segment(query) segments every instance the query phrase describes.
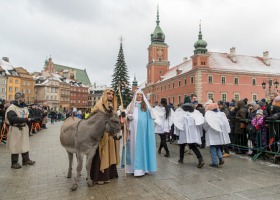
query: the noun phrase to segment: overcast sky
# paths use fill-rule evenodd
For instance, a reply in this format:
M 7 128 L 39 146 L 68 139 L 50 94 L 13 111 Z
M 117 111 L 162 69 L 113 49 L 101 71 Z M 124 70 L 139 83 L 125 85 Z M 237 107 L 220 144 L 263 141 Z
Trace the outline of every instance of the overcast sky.
M 0 17 L 1 21 L 0 30 L 0 57 L 10 57 L 10 61 L 15 67 L 22 66 L 30 72 L 41 71 L 44 65 L 45 58 L 51 55 L 54 63 L 87 70 L 89 76 L 92 83 L 96 82 L 98 85 L 105 84 L 110 85 L 120 45 L 119 37 L 123 36 L 124 40 L 123 44 L 125 59 L 131 78 L 135 75 L 139 82 L 146 80 L 146 66 L 148 57 L 147 48 L 151 42 L 150 36 L 156 25 L 156 7 L 159 3 L 160 25 L 166 37 L 165 41 L 169 46 L 169 60 L 172 67 L 182 62 L 183 58 L 193 56 L 193 44 L 197 41 L 199 22 L 201 18 L 203 39 L 208 43 L 208 51 L 221 52 L 229 52 L 230 47 L 236 47 L 236 53 L 242 55 L 261 56 L 267 49 L 271 58 L 280 58 L 280 0 L 274 0 L 148 0 L 27 0 L 0 0 Z

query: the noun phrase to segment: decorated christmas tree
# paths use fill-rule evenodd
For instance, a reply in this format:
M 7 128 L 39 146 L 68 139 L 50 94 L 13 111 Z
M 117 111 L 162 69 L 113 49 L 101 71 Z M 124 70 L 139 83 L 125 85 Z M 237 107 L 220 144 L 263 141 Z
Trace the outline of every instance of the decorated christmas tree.
M 112 87 L 116 92 L 118 100 L 118 104 L 120 105 L 121 104 L 119 92 L 119 85 L 121 85 L 121 94 L 123 101 L 124 109 L 126 108 L 132 99 L 132 94 L 129 81 L 128 70 L 125 61 L 122 44 L 122 38 L 121 40 L 120 47 L 117 62 L 115 66 L 112 83 Z

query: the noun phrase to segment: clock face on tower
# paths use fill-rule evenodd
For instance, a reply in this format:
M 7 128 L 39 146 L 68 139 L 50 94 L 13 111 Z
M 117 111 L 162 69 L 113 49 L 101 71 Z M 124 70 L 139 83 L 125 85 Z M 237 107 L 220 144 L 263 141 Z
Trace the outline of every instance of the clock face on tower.
M 158 56 L 162 56 L 163 52 L 162 49 L 158 49 L 157 52 Z

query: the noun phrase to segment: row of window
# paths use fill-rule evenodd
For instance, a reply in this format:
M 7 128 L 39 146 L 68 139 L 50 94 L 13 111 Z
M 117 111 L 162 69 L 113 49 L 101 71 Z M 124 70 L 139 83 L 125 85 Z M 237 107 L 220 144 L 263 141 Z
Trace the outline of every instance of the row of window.
M 32 84 L 30 82 L 22 81 L 22 85 L 25 85 L 30 86 Z
M 71 103 L 81 103 L 86 104 L 89 102 L 82 100 L 83 101 L 77 100 L 78 101 L 76 102 L 76 100 L 71 100 Z
M 68 95 L 70 95 L 70 92 L 68 91 L 61 91 L 61 94 Z
M 79 96 L 81 98 L 85 98 L 89 96 L 86 94 L 82 94 L 70 93 L 70 96 Z
M 173 81 L 171 86 L 171 83 L 169 83 L 166 85 L 160 87 L 160 91 L 164 90 L 171 89 L 175 88 L 175 84 Z M 182 86 L 183 84 L 185 85 L 187 85 L 187 78 L 185 78 L 183 83 L 182 83 L 180 79 L 178 82 L 178 87 Z M 212 75 L 208 75 L 208 83 L 212 83 L 214 82 L 213 77 Z M 226 77 L 224 76 L 221 77 L 221 82 L 222 84 L 226 84 Z M 238 85 L 239 83 L 239 79 L 238 77 L 234 77 L 234 84 Z M 252 78 L 252 85 L 256 85 L 256 78 Z M 190 77 L 190 83 L 193 84 L 194 82 L 194 77 Z M 159 87 L 157 87 L 156 90 L 159 90 Z
M 1 84 L 6 84 L 6 79 L 2 80 L 1 79 Z
M 200 64 L 202 65 L 206 65 L 206 62 L 201 62 Z M 194 62 L 194 66 L 198 65 L 197 64 L 197 62 Z M 205 54 L 205 51 L 202 51 L 202 54 L 204 52 Z
M 76 91 L 81 92 L 88 93 L 88 90 L 86 89 L 84 89 L 72 87 L 71 88 L 70 90 L 72 91 Z
M 214 96 L 214 93 L 212 92 L 208 92 L 207 95 L 207 99 L 215 99 L 225 101 L 229 101 L 227 94 L 228 93 L 221 93 L 219 97 L 218 96 Z M 174 105 L 178 104 L 183 103 L 184 98 L 183 99 L 181 95 L 178 95 L 178 100 L 179 101 L 175 102 L 175 96 L 169 97 L 167 97 L 169 103 L 170 102 L 174 104 Z M 238 93 L 234 93 L 234 99 L 238 101 L 240 100 L 240 94 Z M 257 101 L 258 99 L 258 95 L 256 94 L 252 94 L 252 99 L 253 101 Z M 156 95 L 155 98 L 155 100 L 159 101 L 158 95 Z M 186 97 L 187 96 L 185 93 L 184 97 Z
M 229 101 L 229 99 L 227 97 L 227 93 L 221 93 L 220 100 L 225 101 Z M 208 99 L 217 99 L 215 98 L 214 97 L 214 93 L 210 92 L 208 92 L 207 95 Z M 234 93 L 234 99 L 238 101 L 240 100 L 240 94 L 238 93 Z M 253 101 L 257 101 L 258 99 L 258 95 L 256 94 L 252 94 L 252 99 Z
M 88 100 L 92 100 L 96 101 L 100 99 L 102 97 L 88 97 Z
M 63 101 L 68 101 L 69 103 L 70 99 L 71 98 L 65 97 L 61 97 L 60 100 Z
M 159 89 L 159 87 L 156 88 L 156 92 L 157 91 L 160 89 L 160 91 L 163 91 L 163 89 L 165 90 L 169 89 L 173 88 L 171 89 L 175 88 L 175 84 L 173 81 L 171 85 L 171 83 L 169 83 L 165 85 L 164 84 L 164 88 L 162 85 Z M 181 83 L 181 80 L 178 81 L 178 87 L 182 86 L 183 84 L 186 85 L 187 85 L 187 78 L 185 78 L 183 83 L 182 81 Z M 194 76 L 190 77 L 190 84 L 193 84 L 194 82 L 194 77 L 192 77 Z
M 14 100 L 14 96 L 13 95 L 9 95 L 8 98 L 9 102 L 10 101 Z M 30 103 L 30 98 L 31 97 L 27 96 L 26 101 L 26 103 Z
M 46 96 L 46 100 L 53 100 L 57 100 L 57 96 L 52 96 L 51 94 L 50 99 L 49 98 L 49 96 Z
M 212 75 L 208 75 L 208 83 L 213 83 L 214 81 L 213 76 Z M 226 77 L 225 76 L 221 76 L 221 84 L 226 84 Z M 239 84 L 239 78 L 238 77 L 234 77 L 234 84 L 237 85 Z M 256 78 L 252 78 L 252 85 L 256 85 Z
M 51 81 L 50 85 L 58 86 L 59 84 L 59 83 L 55 81 Z
M 9 81 L 9 83 L 13 83 L 14 81 L 15 84 L 19 84 L 19 79 L 14 79 L 10 78 Z M 22 85 L 26 85 L 29 86 L 32 84 L 30 82 L 22 81 Z M 2 84 L 6 84 L 6 80 L 2 80 Z
M 9 86 L 8 91 L 11 92 L 16 91 L 14 92 L 19 92 L 19 88 L 18 87 L 14 87 L 14 88 L 11 86 Z M 6 91 L 5 88 L 1 88 L 1 92 L 5 92 Z M 28 89 L 26 90 L 29 95 L 31 92 L 31 91 L 32 90 Z M 25 93 L 25 89 L 23 87 L 21 92 Z
M 56 93 L 58 92 L 58 88 L 47 87 L 47 92 Z

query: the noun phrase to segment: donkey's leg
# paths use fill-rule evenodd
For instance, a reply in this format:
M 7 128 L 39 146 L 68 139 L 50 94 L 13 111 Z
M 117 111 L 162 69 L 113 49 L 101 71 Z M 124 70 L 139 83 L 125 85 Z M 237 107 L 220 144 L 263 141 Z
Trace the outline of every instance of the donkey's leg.
M 79 180 L 81 175 L 82 166 L 83 162 L 83 154 L 79 152 L 77 152 L 77 166 L 76 171 L 77 169 L 77 174 L 74 180 L 74 185 L 73 183 L 72 191 L 75 191 L 77 189 Z
M 72 176 L 72 172 L 73 158 L 73 153 L 71 153 L 67 151 L 69 160 L 69 166 L 68 171 L 67 178 L 71 178 Z
M 95 156 L 98 145 L 95 145 L 92 149 L 88 155 L 87 153 L 86 171 L 87 169 L 87 182 L 89 187 L 92 187 L 93 185 L 90 175 L 90 173 L 93 157 Z

